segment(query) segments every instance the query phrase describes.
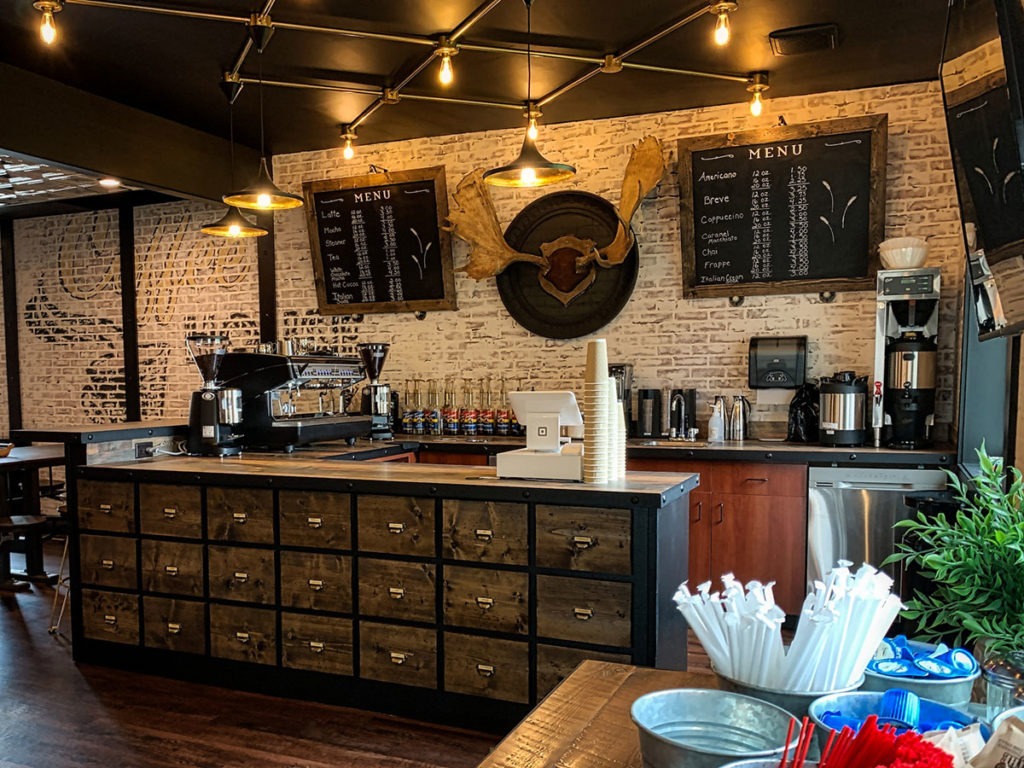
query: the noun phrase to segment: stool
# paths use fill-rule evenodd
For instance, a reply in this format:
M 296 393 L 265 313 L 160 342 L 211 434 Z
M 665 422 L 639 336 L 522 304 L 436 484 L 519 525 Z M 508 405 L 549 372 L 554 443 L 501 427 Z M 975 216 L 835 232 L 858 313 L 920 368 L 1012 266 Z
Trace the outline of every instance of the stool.
M 23 591 L 29 588 L 28 579 L 43 579 L 48 581 L 49 577 L 45 572 L 42 553 L 42 537 L 49 527 L 47 519 L 41 516 L 10 516 L 0 518 L 0 591 Z M 26 572 L 23 579 L 20 573 L 17 579 L 12 575 L 10 567 L 10 553 L 21 539 L 24 539 L 25 548 Z

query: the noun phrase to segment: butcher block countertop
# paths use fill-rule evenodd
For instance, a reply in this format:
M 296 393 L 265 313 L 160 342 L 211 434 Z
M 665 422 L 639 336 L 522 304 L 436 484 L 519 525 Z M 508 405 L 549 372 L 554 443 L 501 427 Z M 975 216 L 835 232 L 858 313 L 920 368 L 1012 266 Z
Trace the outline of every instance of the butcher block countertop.
M 629 472 L 623 480 L 600 485 L 566 481 L 508 479 L 498 478 L 494 467 L 445 466 L 388 462 L 377 463 L 337 460 L 340 456 L 315 452 L 291 454 L 247 454 L 227 458 L 175 456 L 89 466 L 78 469 L 81 476 L 100 480 L 111 474 L 130 474 L 133 478 L 155 482 L 182 482 L 184 476 L 236 485 L 265 485 L 275 487 L 321 487 L 366 493 L 381 492 L 383 483 L 392 486 L 394 491 L 416 495 L 452 495 L 583 504 L 661 507 L 676 500 L 700 484 L 695 473 L 652 472 Z

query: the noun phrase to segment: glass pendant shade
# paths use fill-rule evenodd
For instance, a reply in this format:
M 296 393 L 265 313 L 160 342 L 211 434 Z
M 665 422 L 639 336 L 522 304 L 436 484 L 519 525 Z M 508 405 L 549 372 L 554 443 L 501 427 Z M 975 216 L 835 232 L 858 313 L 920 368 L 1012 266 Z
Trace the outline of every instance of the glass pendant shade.
M 511 164 L 484 172 L 484 181 L 490 185 L 504 187 L 536 187 L 545 186 L 567 180 L 575 174 L 576 170 L 573 166 L 567 164 L 551 162 L 542 155 L 531 138 L 526 134 L 519 156 Z
M 221 219 L 209 225 L 202 227 L 201 231 L 205 234 L 233 238 L 244 238 L 259 237 L 268 234 L 268 230 L 253 223 L 246 219 L 238 209 L 232 205 Z
M 283 191 L 274 184 L 269 172 L 266 157 L 262 156 L 260 168 L 254 183 L 242 190 L 225 195 L 222 199 L 227 205 L 252 210 L 283 210 L 303 206 L 303 200 L 301 196 Z

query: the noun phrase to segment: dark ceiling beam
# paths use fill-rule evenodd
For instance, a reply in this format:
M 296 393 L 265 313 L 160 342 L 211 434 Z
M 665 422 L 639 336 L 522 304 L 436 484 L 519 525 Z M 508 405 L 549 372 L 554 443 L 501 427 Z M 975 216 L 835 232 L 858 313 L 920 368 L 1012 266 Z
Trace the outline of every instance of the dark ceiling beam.
M 77 171 L 118 178 L 127 185 L 146 188 L 181 197 L 218 201 L 231 184 L 229 162 L 230 148 L 229 141 L 6 64 L 0 64 L 0 90 L 6 104 L 18 107 L 6 110 L 0 125 L 0 148 Z M 258 167 L 259 153 L 244 146 L 235 146 L 238 167 Z
M 0 209 L 0 221 L 82 213 L 115 208 L 134 207 L 174 202 L 179 197 L 143 190 L 137 191 L 126 191 L 109 194 L 87 196 L 42 202 L 31 203 L 21 203 Z

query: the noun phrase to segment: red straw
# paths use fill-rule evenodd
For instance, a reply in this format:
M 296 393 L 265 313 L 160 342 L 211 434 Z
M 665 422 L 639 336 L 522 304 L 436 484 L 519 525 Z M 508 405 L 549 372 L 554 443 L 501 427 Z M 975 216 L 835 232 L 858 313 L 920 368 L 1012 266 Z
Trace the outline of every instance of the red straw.
M 790 741 L 792 737 L 795 719 L 791 717 L 789 724 L 784 744 L 784 748 L 779 765 L 779 768 L 785 768 Z

